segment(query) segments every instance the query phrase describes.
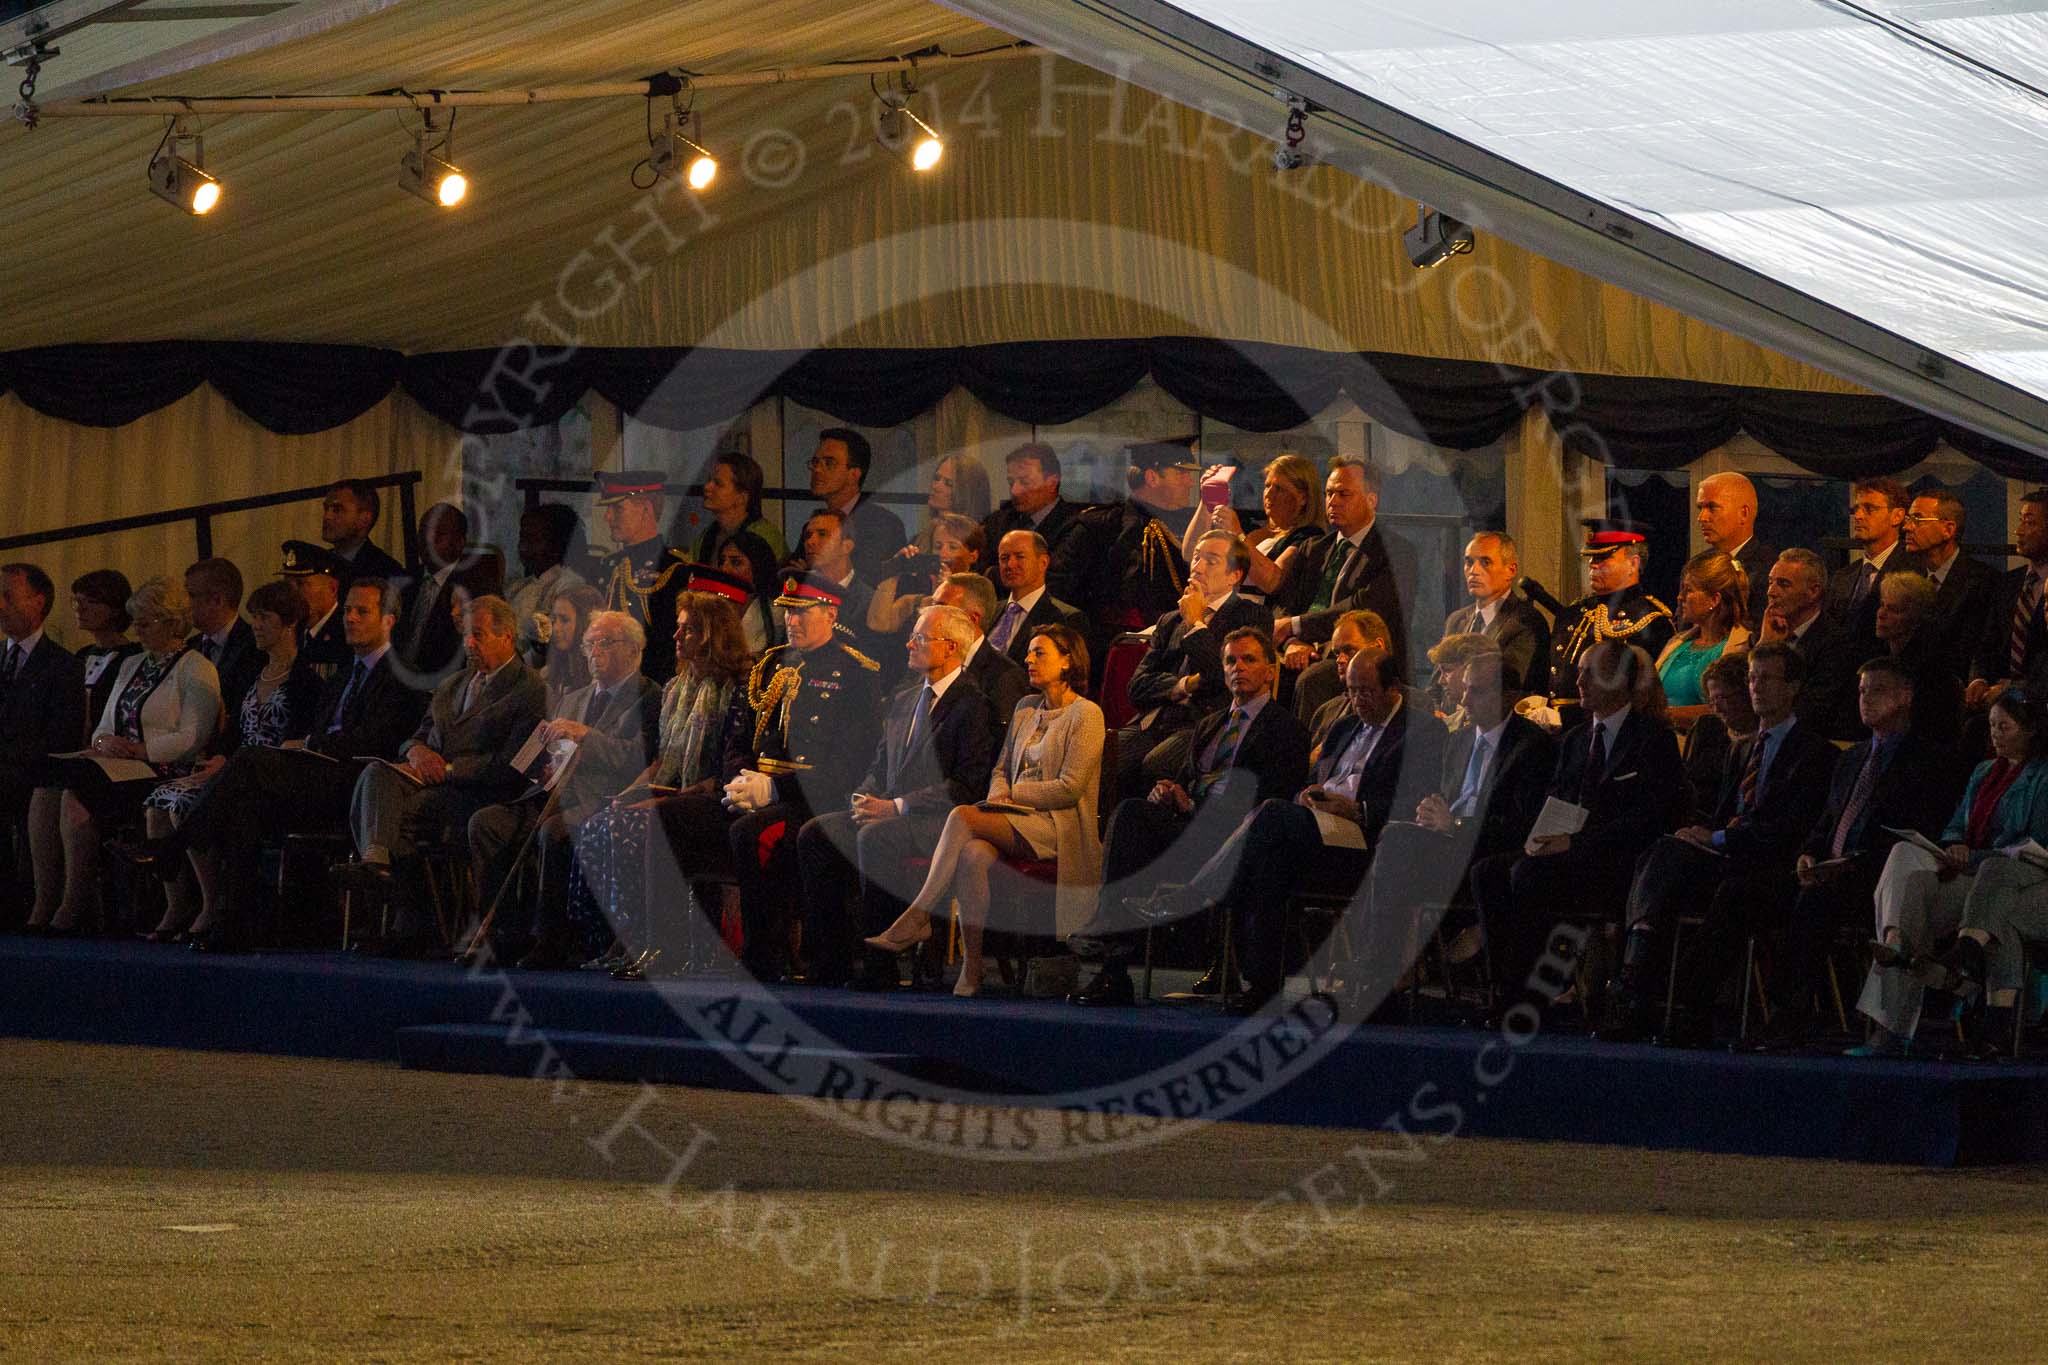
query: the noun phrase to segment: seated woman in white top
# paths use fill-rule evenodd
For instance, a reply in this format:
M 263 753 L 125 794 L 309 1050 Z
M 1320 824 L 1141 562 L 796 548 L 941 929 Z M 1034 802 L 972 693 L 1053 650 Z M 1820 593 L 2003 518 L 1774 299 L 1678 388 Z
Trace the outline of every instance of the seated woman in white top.
M 962 928 L 963 966 L 953 993 L 967 997 L 979 992 L 983 967 L 983 932 L 990 904 L 989 871 L 1001 858 L 1057 859 L 1056 922 L 1068 929 L 1083 922 L 1092 907 L 1102 863 L 1096 808 L 1105 730 L 1102 709 L 1080 694 L 1088 676 L 1088 651 L 1079 634 L 1066 626 L 1048 625 L 1034 629 L 1026 654 L 1026 673 L 1034 692 L 1018 703 L 985 802 L 952 810 L 943 829 L 925 882 L 903 914 L 883 934 L 865 940 L 872 948 L 902 952 L 931 937 L 933 912 L 956 899 Z
M 64 788 L 57 831 L 31 829 L 38 901 L 26 927 L 32 932 L 74 936 L 97 916 L 99 850 L 106 829 L 138 817 L 146 797 L 164 778 L 184 775 L 202 760 L 220 724 L 222 705 L 218 676 L 213 664 L 186 644 L 191 628 L 189 601 L 181 581 L 159 576 L 142 583 L 126 605 L 142 650 L 123 661 L 89 746 L 91 756 L 61 760 L 55 767 L 54 785 Z M 131 776 L 114 777 L 97 761 L 144 765 Z

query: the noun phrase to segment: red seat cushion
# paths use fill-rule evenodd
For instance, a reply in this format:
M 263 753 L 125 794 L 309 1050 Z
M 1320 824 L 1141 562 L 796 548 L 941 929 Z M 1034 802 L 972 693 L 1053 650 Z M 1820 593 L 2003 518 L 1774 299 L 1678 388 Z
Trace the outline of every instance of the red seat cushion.
M 1058 860 L 1032 859 L 1022 859 L 1011 857 L 1002 858 L 1003 864 L 1026 878 L 1045 883 L 1057 882 Z
M 1114 730 L 1128 725 L 1137 715 L 1128 698 L 1128 684 L 1148 646 L 1147 640 L 1119 638 L 1109 645 L 1103 669 L 1100 701 L 1107 728 Z

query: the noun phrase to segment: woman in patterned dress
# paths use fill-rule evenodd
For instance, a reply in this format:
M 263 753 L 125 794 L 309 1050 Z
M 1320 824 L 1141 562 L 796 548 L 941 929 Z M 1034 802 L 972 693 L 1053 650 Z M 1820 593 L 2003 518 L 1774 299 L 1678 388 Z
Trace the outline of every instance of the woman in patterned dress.
M 186 776 L 160 783 L 144 802 L 146 833 L 152 838 L 166 837 L 197 801 L 200 793 L 239 746 L 278 747 L 304 742 L 314 724 L 322 683 L 311 662 L 298 653 L 297 631 L 305 616 L 304 599 L 287 583 L 279 579 L 260 586 L 250 594 L 244 607 L 265 665 L 241 702 L 238 722 L 222 733 L 213 755 Z M 152 943 L 176 941 L 208 931 L 217 890 L 218 868 L 213 851 L 190 851 L 199 899 L 194 905 L 194 883 L 180 878 L 168 884 L 165 914 L 155 929 L 141 936 Z
M 222 700 L 214 665 L 185 643 L 191 629 L 189 600 L 180 581 L 158 576 L 143 583 L 125 605 L 143 649 L 123 662 L 85 757 L 61 759 L 55 767 L 53 784 L 64 789 L 55 830 L 31 827 L 37 903 L 25 927 L 31 932 L 71 937 L 85 931 L 99 916 L 99 856 L 104 831 L 135 818 L 148 794 L 163 778 L 185 774 L 201 760 L 218 727 Z
M 665 839 L 653 837 L 662 803 L 679 795 L 715 792 L 725 779 L 724 757 L 729 748 L 742 751 L 753 726 L 743 683 L 751 662 L 735 602 L 709 592 L 691 590 L 680 593 L 674 642 L 676 673 L 663 690 L 657 757 L 647 770 L 579 829 L 571 874 L 568 915 L 578 937 L 595 953 L 615 936 L 631 951 L 645 950 L 651 888 L 666 888 L 675 878 Z M 683 899 L 679 894 L 662 896 L 663 904 Z

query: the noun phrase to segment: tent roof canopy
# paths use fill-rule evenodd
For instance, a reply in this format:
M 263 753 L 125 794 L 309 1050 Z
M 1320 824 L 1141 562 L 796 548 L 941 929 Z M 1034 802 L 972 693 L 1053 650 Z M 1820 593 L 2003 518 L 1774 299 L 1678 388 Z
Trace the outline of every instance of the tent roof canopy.
M 1335 96 L 1353 81 L 1415 104 L 1403 124 L 1562 186 L 1571 176 L 1619 199 L 1603 221 L 1638 225 L 1720 263 L 1759 275 L 1729 242 L 1681 234 L 1694 220 L 1754 236 L 1785 204 L 1684 196 L 1714 181 L 1678 173 L 1707 156 L 1708 170 L 1734 174 L 1707 155 L 1732 148 L 1742 120 L 1694 134 L 1643 115 L 1659 91 L 1627 86 L 1634 157 L 1622 170 L 1654 168 L 1661 147 L 1679 160 L 1637 189 L 1579 163 L 1606 152 L 1598 100 L 1582 93 L 1672 58 L 1682 21 L 1631 17 L 1629 34 L 1604 42 L 1584 16 L 1610 7 L 1565 4 L 1556 49 L 1526 56 L 1526 6 L 1472 6 L 1469 25 L 1525 26 L 1502 40 L 1513 98 L 1465 38 L 1427 33 L 1406 5 L 1074 4 L 1066 0 L 940 7 L 924 0 L 308 0 L 167 45 L 141 32 L 180 24 L 103 25 L 119 33 L 74 65 L 68 53 L 44 71 L 39 95 L 232 95 L 509 88 L 630 80 L 670 68 L 705 73 L 972 51 L 1026 39 L 1059 43 L 1083 63 L 1127 73 L 1134 86 L 1096 76 L 1073 60 L 1017 60 L 921 81 L 916 106 L 947 133 L 947 161 L 936 176 L 916 176 L 874 142 L 874 99 L 864 78 L 714 92 L 698 98 L 705 136 L 724 162 L 719 184 L 702 198 L 647 196 L 628 178 L 646 149 L 640 100 L 469 112 L 462 114 L 455 158 L 472 180 L 470 203 L 439 213 L 397 191 L 396 165 L 417 121 L 391 112 L 209 119 L 207 168 L 228 187 L 222 209 L 202 221 L 181 216 L 146 192 L 143 167 L 163 125 L 156 119 L 55 119 L 0 131 L 0 235 L 10 242 L 10 270 L 0 279 L 0 350 L 76 342 L 195 340 L 351 343 L 412 353 L 495 347 L 523 335 L 586 345 L 809 349 L 1198 335 L 1329 351 L 1369 351 L 1509 364 L 1538 371 L 1673 377 L 1756 388 L 1851 390 L 1854 384 L 1765 347 L 1783 349 L 1869 384 L 1894 376 L 1804 344 L 1811 318 L 1772 328 L 1721 290 L 1685 292 L 1686 269 L 1608 239 L 1606 253 L 1582 249 L 1583 229 L 1334 108 L 1311 121 L 1328 164 L 1275 172 L 1270 159 L 1282 111 L 1263 62 Z M 1866 270 L 1864 289 L 1943 316 L 1985 341 L 1900 332 L 1958 369 L 2007 357 L 1992 382 L 2014 389 L 2030 350 L 2040 235 L 2006 234 L 1946 300 Z M 1415 273 L 1399 248 L 1413 210 L 1403 195 L 1458 209 L 1487 227 L 1476 252 L 1441 271 Z M 1764 0 L 1726 7 L 1708 42 L 1726 68 L 1752 48 L 1760 19 L 1792 11 Z M 1887 387 L 2008 439 L 2029 439 L 1926 375 Z M 1504 330 L 1471 325 L 1473 282 L 1511 294 L 1541 325 Z M 2024 110 L 1979 158 L 1978 186 L 2036 145 Z M 1942 226 L 1899 213 L 1857 237 L 1922 242 L 1928 271 Z M 1156 21 L 1230 35 L 1235 68 Z M 2011 180 L 2000 202 L 2034 214 L 2041 177 Z M 1839 179 L 1877 198 L 1884 163 Z M 2039 17 L 2000 5 L 2017 42 Z M 1681 302 L 1708 323 L 1650 302 L 1643 295 Z M 1822 251 L 1793 259 L 1843 274 Z M 1574 262 L 1629 285 L 1619 289 L 1569 267 Z M 1827 35 L 1832 19 L 1785 30 Z
M 1292 94 L 1321 106 L 1316 126 L 1338 164 L 1542 251 L 1851 377 L 2048 453 L 2048 56 L 2048 5 L 2036 0 L 1913 3 L 1728 0 L 1724 3 L 1474 0 L 1448 9 L 1429 0 L 1024 0 L 957 0 L 968 12 L 1004 15 L 1011 28 L 1188 103 L 1219 102 L 1277 126 L 1279 102 Z

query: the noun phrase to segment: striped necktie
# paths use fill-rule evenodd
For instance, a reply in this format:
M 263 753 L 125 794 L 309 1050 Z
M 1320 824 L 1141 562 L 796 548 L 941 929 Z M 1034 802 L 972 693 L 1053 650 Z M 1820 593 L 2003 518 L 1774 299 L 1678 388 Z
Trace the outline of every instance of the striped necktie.
M 2042 592 L 2042 580 L 2038 571 L 2030 568 L 2016 598 L 2010 634 L 2009 657 L 2009 677 L 2017 679 L 2025 675 L 2028 650 L 2028 642 L 2033 619 L 2039 608 Z
M 1766 736 L 1760 731 L 1752 746 L 1738 792 L 1737 814 L 1746 813 L 1754 808 L 1759 792 L 1763 770 L 1763 760 L 1766 744 Z
M 1216 748 L 1214 760 L 1209 769 L 1202 774 L 1197 784 L 1196 796 L 1205 795 L 1230 768 L 1240 743 L 1245 726 L 1244 713 L 1241 707 L 1235 705 L 1231 708 L 1227 723 Z
M 1831 857 L 1840 858 L 1846 853 L 1849 839 L 1869 802 L 1879 774 L 1881 750 L 1877 741 L 1873 739 L 1870 743 L 1870 752 L 1839 818 L 1830 843 Z

